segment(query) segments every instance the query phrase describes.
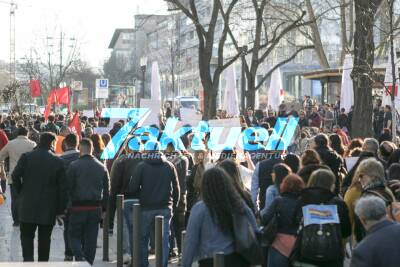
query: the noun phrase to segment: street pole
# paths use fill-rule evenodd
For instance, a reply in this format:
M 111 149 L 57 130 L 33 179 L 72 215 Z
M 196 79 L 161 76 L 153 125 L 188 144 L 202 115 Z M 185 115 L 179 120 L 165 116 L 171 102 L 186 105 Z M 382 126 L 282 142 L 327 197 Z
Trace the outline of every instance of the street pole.
M 144 98 L 145 96 L 145 78 L 146 70 L 146 66 L 141 66 L 142 72 L 142 83 L 141 98 Z
M 245 69 L 245 65 L 246 63 L 245 58 L 247 51 L 247 46 L 242 46 L 244 47 L 240 47 L 241 57 L 242 62 L 241 71 L 241 106 L 242 114 L 245 114 L 245 107 L 246 107 L 245 103 L 246 85 L 246 80 L 245 76 L 246 74 Z

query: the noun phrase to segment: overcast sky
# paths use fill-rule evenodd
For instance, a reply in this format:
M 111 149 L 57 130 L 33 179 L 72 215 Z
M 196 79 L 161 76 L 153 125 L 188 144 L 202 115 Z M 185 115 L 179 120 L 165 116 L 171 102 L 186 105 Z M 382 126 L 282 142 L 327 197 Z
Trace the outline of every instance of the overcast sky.
M 58 37 L 61 28 L 68 38 L 74 37 L 79 41 L 81 48 L 81 58 L 87 61 L 95 68 L 99 67 L 109 55 L 110 51 L 108 46 L 115 28 L 132 28 L 134 24 L 133 16 L 138 11 L 143 14 L 166 14 L 166 4 L 161 0 L 50 0 L 14 0 L 18 5 L 16 12 L 16 56 L 17 60 L 29 54 L 30 47 L 35 46 L 43 50 L 46 40 L 46 35 Z M 0 60 L 9 61 L 9 6 L 1 2 L 10 0 L 0 0 Z M 68 41 L 64 44 L 68 46 Z M 55 49 L 59 49 L 57 45 Z

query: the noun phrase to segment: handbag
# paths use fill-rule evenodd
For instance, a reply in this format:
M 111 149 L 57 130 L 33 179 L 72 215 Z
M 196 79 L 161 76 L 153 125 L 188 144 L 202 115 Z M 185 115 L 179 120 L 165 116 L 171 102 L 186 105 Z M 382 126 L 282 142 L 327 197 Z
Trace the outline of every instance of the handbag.
M 273 217 L 271 219 L 268 224 L 261 229 L 261 242 L 263 246 L 271 246 L 274 241 L 276 237 L 278 228 L 277 219 L 277 214 L 275 213 Z
M 235 246 L 235 251 L 240 255 L 251 265 L 261 265 L 263 262 L 263 251 L 261 246 L 257 239 L 256 234 L 248 219 L 245 214 L 235 213 L 232 215 L 233 223 L 233 231 Z

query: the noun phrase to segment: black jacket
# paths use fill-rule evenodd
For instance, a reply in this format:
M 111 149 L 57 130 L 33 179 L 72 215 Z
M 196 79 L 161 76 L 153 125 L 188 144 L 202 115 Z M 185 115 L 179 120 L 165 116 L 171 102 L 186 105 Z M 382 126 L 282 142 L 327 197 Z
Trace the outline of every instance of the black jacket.
M 68 196 L 71 203 L 72 207 L 89 206 L 98 205 L 102 204 L 103 210 L 106 210 L 109 193 L 109 175 L 106 167 L 91 155 L 85 155 L 71 163 L 67 171 L 67 176 Z
M 346 203 L 342 199 L 338 197 L 333 193 L 331 191 L 324 188 L 314 187 L 310 187 L 304 189 L 301 193 L 300 199 L 301 207 L 312 204 L 317 204 L 337 205 L 337 208 L 340 222 L 340 226 L 342 238 L 346 238 L 351 235 L 351 225 L 349 216 L 349 212 Z M 298 210 L 299 214 L 303 214 L 301 210 Z
M 298 194 L 288 193 L 282 193 L 282 195 L 276 198 L 271 204 L 266 213 L 262 215 L 262 221 L 263 225 L 267 225 L 276 213 L 277 219 L 278 233 L 288 234 L 293 235 L 297 235 L 297 231 L 299 227 L 299 221 L 296 220 L 297 212 L 300 206 L 300 203 L 298 197 L 300 196 Z
M 130 199 L 137 198 L 138 196 L 134 194 L 128 193 L 129 183 L 137 165 L 141 162 L 141 153 L 131 153 L 133 154 L 122 155 L 113 163 L 111 171 L 111 193 L 110 195 L 113 200 L 117 194 L 124 194 L 125 198 Z
M 351 263 L 351 267 L 376 267 L 380 266 L 385 267 L 398 267 L 400 263 L 400 224 L 385 220 L 373 226 L 368 232 L 366 237 L 356 247 L 353 252 Z
M 135 194 L 139 194 L 140 203 L 143 210 L 170 209 L 177 206 L 180 196 L 180 191 L 178 177 L 176 170 L 172 163 L 168 162 L 164 155 L 160 153 L 149 153 L 144 155 L 143 156 L 144 161 L 140 162 L 134 172 L 134 173 L 129 185 L 129 192 Z
M 30 152 L 22 155 L 17 164 L 12 174 L 13 185 L 18 195 L 18 201 L 20 221 L 24 223 L 29 223 L 47 225 L 54 225 L 56 215 L 63 215 L 66 205 L 66 194 L 65 171 L 63 161 L 48 149 L 38 148 Z
M 323 163 L 329 167 L 335 175 L 336 177 L 335 189 L 335 193 L 338 194 L 340 190 L 340 172 L 343 166 L 343 159 L 336 152 L 329 148 L 325 147 L 325 148 L 322 147 L 320 148 L 315 149 L 316 151 L 319 155 Z
M 166 156 L 169 161 L 173 164 L 177 172 L 180 190 L 180 200 L 178 204 L 178 209 L 183 212 L 186 210 L 186 179 L 188 172 L 189 161 L 188 158 L 180 153 L 172 153 L 168 155 L 166 155 Z

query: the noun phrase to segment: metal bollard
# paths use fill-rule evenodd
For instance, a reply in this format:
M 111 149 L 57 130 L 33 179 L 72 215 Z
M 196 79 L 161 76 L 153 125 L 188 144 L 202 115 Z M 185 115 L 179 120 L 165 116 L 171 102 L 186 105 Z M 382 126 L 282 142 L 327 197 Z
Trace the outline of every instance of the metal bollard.
M 162 216 L 156 216 L 155 221 L 155 251 L 156 263 L 155 267 L 163 267 L 163 232 L 164 217 Z
M 217 252 L 214 256 L 213 263 L 213 267 L 224 267 L 224 253 L 222 252 Z
M 132 256 L 133 254 L 132 261 L 132 266 L 140 266 L 141 264 L 141 212 L 141 207 L 139 203 L 135 203 L 134 205 L 133 203 L 133 218 L 132 222 L 133 226 L 133 232 L 132 239 L 133 237 L 132 244 L 133 248 L 132 249 Z
M 103 222 L 103 261 L 109 261 L 109 212 L 110 206 L 108 202 L 107 206 L 106 211 L 104 215 Z
M 181 254 L 183 255 L 185 244 L 185 240 L 186 232 L 185 230 L 181 232 Z
M 123 267 L 123 223 L 124 225 L 123 218 L 123 209 L 124 195 L 117 195 L 117 267 Z

